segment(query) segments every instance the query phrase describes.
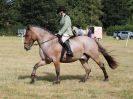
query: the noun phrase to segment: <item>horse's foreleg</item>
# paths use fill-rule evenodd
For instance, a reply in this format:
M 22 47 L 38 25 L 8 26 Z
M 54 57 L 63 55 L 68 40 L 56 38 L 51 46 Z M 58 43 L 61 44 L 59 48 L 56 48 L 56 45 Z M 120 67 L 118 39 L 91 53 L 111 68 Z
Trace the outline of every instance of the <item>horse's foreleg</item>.
M 91 71 L 91 69 L 88 63 L 86 63 L 88 62 L 84 60 L 80 60 L 81 63 L 85 70 L 86 74 L 85 75 L 81 80 L 83 82 L 85 82 L 89 77 L 89 75 Z
M 47 64 L 46 61 L 42 60 L 38 62 L 38 64 L 37 62 L 33 68 L 33 70 L 31 74 L 31 83 L 34 83 L 35 81 L 36 76 L 36 72 L 37 68 Z
M 60 62 L 59 61 L 55 61 L 54 64 L 56 72 L 56 77 L 53 82 L 53 84 L 59 84 L 60 82 Z

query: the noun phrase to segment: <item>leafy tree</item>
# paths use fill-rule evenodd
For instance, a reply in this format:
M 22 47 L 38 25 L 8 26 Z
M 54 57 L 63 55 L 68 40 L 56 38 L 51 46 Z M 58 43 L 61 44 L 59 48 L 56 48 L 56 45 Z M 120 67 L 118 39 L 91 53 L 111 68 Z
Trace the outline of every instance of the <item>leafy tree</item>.
M 55 12 L 56 4 L 54 1 L 55 0 L 32 0 L 34 1 L 30 0 L 23 0 L 23 3 L 22 1 L 20 9 L 21 15 L 21 19 L 23 20 L 21 20 L 24 25 L 30 24 L 34 24 L 39 25 L 48 29 L 52 31 L 56 29 L 56 28 L 55 25 L 56 27 L 55 23 L 57 23 L 55 19 L 56 17 L 56 10 Z
M 128 22 L 128 23 L 133 25 L 133 0 L 128 0 L 127 3 L 127 7 L 129 11 L 128 17 L 129 15 Z
M 87 22 L 84 14 L 80 5 L 81 3 L 80 2 L 82 1 L 78 0 L 77 1 L 75 0 L 68 1 L 70 0 L 68 0 L 67 4 L 69 8 L 69 13 L 71 17 L 73 25 L 78 26 L 86 27 L 88 22 Z
M 84 23 L 86 25 L 101 25 L 101 23 L 100 19 L 103 14 L 103 13 L 101 9 L 102 9 L 101 0 L 81 0 L 83 1 L 79 0 L 78 1 L 76 0 L 72 0 L 76 2 L 74 3 L 73 1 L 72 4 L 73 4 L 72 7 L 77 9 L 77 15 L 79 11 L 79 15 L 80 14 L 82 13 L 81 18 L 82 16 L 85 21 L 82 21 L 82 25 Z M 78 15 L 75 16 L 76 18 L 77 16 Z
M 89 25 L 102 25 L 101 20 L 100 20 L 103 14 L 102 9 L 101 0 L 70 0 L 72 1 L 68 0 L 68 5 L 70 5 L 71 10 L 70 15 L 72 15 L 72 17 L 74 24 L 78 24 L 84 27 L 88 26 Z
M 57 4 L 58 5 L 66 5 L 68 0 L 55 0 L 55 1 Z
M 10 20 L 8 11 L 10 7 L 9 6 L 6 2 L 5 0 L 0 0 L 0 27 L 6 27 L 4 26 L 9 25 L 9 22 Z
M 18 6 L 15 4 L 21 0 L 0 0 L 0 8 L 1 6 L 0 13 L 0 27 L 1 27 L 0 31 L 6 33 L 3 35 L 16 35 L 17 31 L 19 24 L 18 26 L 19 21 L 18 16 L 20 15 L 18 9 L 17 10 Z
M 21 24 L 21 20 L 20 22 L 21 18 L 20 9 L 20 5 L 23 0 L 12 0 L 12 9 L 10 11 L 13 21 L 14 20 L 16 24 L 19 23 Z
M 127 0 L 102 0 L 103 2 L 104 7 L 103 10 L 105 14 L 104 18 L 103 16 L 103 21 L 104 27 L 106 27 L 114 25 L 122 25 L 126 24 L 129 17 L 128 18 L 129 12 L 127 5 Z
M 0 30 L 3 29 L 7 32 L 18 28 L 19 25 L 23 25 L 25 26 L 29 24 L 33 24 L 41 26 L 46 28 L 50 30 L 50 31 L 57 32 L 58 30 L 59 23 L 59 19 L 56 14 L 56 10 L 57 6 L 62 5 L 66 6 L 68 14 L 69 14 L 72 20 L 72 24 L 78 26 L 76 25 L 81 26 L 84 28 L 89 25 L 95 25 L 102 26 L 106 28 L 110 26 L 117 25 L 133 24 L 133 0 L 0 0 Z
M 101 18 L 104 14 L 102 11 L 103 6 L 102 5 L 101 0 L 91 0 L 90 3 L 89 9 L 90 19 L 90 24 L 93 25 L 97 25 L 95 26 L 99 25 L 97 26 L 102 26 Z

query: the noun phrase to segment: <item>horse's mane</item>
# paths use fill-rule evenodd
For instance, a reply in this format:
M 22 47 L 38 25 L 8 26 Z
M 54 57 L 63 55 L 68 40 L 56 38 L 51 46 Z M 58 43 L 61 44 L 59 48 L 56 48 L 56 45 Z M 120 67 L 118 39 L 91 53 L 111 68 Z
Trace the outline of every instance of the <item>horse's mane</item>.
M 29 30 L 31 28 L 29 27 L 34 27 L 39 28 L 53 35 L 53 33 L 47 29 L 37 25 L 30 24 L 28 25 L 26 30 Z

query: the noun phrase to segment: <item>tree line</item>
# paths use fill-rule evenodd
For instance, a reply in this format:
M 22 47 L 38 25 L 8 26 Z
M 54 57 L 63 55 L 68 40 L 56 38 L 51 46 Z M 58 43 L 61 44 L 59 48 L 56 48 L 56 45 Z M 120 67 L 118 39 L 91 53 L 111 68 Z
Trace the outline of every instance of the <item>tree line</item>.
M 88 26 L 102 26 L 105 30 L 111 26 L 122 25 L 133 25 L 133 0 L 0 0 L 0 34 L 1 36 L 3 32 L 6 35 L 16 35 L 18 27 L 19 28 L 24 28 L 29 24 L 39 25 L 40 26 L 46 28 L 54 33 L 58 31 L 59 22 L 60 18 L 56 15 L 56 10 L 59 5 L 64 5 L 67 9 L 67 14 L 69 14 L 72 20 L 72 24 L 76 26 L 80 26 L 84 28 Z

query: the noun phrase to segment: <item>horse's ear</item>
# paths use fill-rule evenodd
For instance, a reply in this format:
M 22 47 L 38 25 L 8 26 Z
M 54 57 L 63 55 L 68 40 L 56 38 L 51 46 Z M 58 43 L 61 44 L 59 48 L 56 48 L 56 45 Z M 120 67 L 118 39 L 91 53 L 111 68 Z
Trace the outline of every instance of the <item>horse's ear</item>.
M 30 30 L 32 26 L 30 23 L 27 27 L 27 30 Z

